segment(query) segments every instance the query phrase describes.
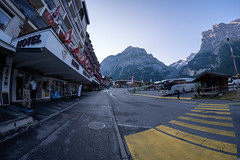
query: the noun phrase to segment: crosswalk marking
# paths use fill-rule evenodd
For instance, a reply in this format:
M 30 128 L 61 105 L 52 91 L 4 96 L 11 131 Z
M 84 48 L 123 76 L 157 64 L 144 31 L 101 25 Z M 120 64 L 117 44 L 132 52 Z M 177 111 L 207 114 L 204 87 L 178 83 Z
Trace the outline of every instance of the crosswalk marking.
M 233 123 L 219 122 L 215 121 L 211 121 L 200 119 L 188 117 L 182 116 L 181 116 L 177 118 L 182 119 L 195 122 L 207 124 L 221 126 L 229 127 L 233 127 Z
M 230 106 L 227 104 L 209 104 L 201 103 L 198 105 L 207 106 Z
M 215 140 L 210 139 L 203 137 L 198 136 L 188 133 L 178 130 L 162 125 L 156 127 L 157 129 L 166 133 L 172 135 L 181 139 L 183 139 L 193 143 L 214 149 L 231 153 L 236 154 L 237 154 L 237 145 L 235 144 L 228 143 Z
M 232 120 L 232 118 L 231 117 L 219 116 L 206 115 L 193 113 L 185 113 L 186 115 L 198 117 L 207 118 L 219 119 L 226 120 Z
M 213 110 L 226 111 L 230 111 L 230 109 L 216 108 L 205 108 L 199 107 L 195 107 L 195 109 L 206 110 Z
M 232 113 L 228 112 L 222 112 L 212 111 L 198 110 L 193 109 L 193 110 L 190 111 L 195 112 L 207 113 L 211 113 L 220 114 L 229 115 Z
M 197 105 L 197 107 L 206 108 L 230 108 L 227 106 L 209 106 L 201 105 Z
M 209 149 L 198 146 L 178 139 L 163 133 L 154 129 L 150 129 L 145 131 L 134 134 L 133 135 L 125 136 L 125 139 L 132 156 L 134 160 L 149 160 L 153 159 L 174 160 L 178 159 L 185 160 L 237 160 L 237 156 L 227 154 L 219 152 Z
M 210 160 L 214 159 L 221 160 L 237 160 L 237 145 L 235 144 L 219 141 L 225 136 L 232 137 L 236 137 L 235 133 L 236 132 L 232 131 L 234 126 L 231 122 L 232 118 L 229 116 L 231 115 L 230 108 L 228 104 L 206 104 L 202 103 L 193 108 L 190 113 L 185 113 L 186 116 L 182 116 L 178 117 L 180 121 L 173 120 L 168 123 L 175 124 L 171 126 L 176 128 L 176 124 L 180 129 L 185 127 L 193 130 L 200 131 L 196 135 L 179 130 L 163 125 L 158 126 L 152 129 L 148 130 L 124 137 L 134 160 L 147 159 L 160 159 L 173 160 L 177 159 L 192 160 L 192 159 L 205 160 L 205 159 Z M 203 132 L 207 133 L 216 134 L 213 136 L 221 135 L 220 137 L 216 137 L 217 140 L 199 136 Z M 218 129 L 214 129 L 212 125 L 226 127 L 231 127 L 226 130 Z M 222 116 L 215 116 L 215 114 L 220 115 Z M 210 127 L 203 127 L 202 125 L 206 126 Z M 196 124 L 190 124 L 194 122 Z M 212 119 L 216 119 L 215 121 Z M 217 120 L 221 120 L 220 122 Z
M 178 121 L 173 120 L 168 123 L 170 123 L 174 124 L 188 128 L 201 131 L 210 133 L 222 135 L 226 136 L 235 137 L 235 132 L 231 131 L 222 130 L 218 129 L 211 129 L 213 128 L 204 127 L 200 126 L 187 123 L 185 123 Z

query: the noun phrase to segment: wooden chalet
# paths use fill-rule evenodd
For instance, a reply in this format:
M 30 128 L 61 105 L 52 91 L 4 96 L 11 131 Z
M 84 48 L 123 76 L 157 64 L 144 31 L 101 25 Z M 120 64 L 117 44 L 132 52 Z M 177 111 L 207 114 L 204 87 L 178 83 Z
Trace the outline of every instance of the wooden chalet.
M 217 97 L 221 92 L 221 94 L 228 91 L 228 78 L 232 76 L 229 75 L 218 73 L 205 72 L 194 80 L 194 82 L 197 82 L 199 86 L 198 88 L 197 86 L 197 91 L 199 96 L 212 96 Z

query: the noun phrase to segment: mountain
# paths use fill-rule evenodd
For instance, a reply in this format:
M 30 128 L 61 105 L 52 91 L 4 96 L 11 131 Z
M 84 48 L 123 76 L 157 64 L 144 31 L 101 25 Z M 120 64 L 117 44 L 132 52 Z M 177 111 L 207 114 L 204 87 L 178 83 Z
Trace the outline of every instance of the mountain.
M 113 78 L 113 80 L 124 79 L 131 79 L 131 75 L 134 75 L 135 80 L 152 81 L 150 80 L 155 81 L 160 80 L 166 77 L 172 72 L 170 68 L 158 60 L 159 59 L 154 58 L 152 54 L 148 54 L 144 49 L 136 47 L 128 46 L 124 51 L 120 53 L 115 56 L 112 55 L 103 60 L 101 64 L 101 74 Z
M 185 66 L 195 57 L 196 53 L 191 53 L 186 59 L 177 61 L 178 62 L 175 62 L 170 65 L 168 66 L 175 69 L 174 70 L 171 77 L 178 77 L 178 75 L 181 69 Z
M 236 19 L 238 20 L 233 21 L 228 24 L 222 23 L 213 25 L 212 29 L 201 33 L 201 46 L 200 50 L 190 62 L 184 66 L 183 66 L 179 72 L 179 76 L 183 77 L 187 76 L 194 77 L 206 71 L 217 72 L 222 73 L 229 74 L 233 75 L 235 72 L 233 63 L 232 56 L 230 49 L 229 44 L 232 46 L 236 62 L 239 62 L 240 40 L 240 19 Z M 230 40 L 228 45 L 227 38 Z M 237 69 L 239 66 L 237 63 Z
M 168 78 L 179 77 L 195 77 L 202 73 L 206 71 L 223 73 L 233 75 L 236 73 L 233 63 L 233 59 L 231 51 L 229 45 L 232 47 L 236 63 L 237 70 L 240 70 L 240 18 L 227 24 L 222 23 L 213 25 L 212 29 L 202 32 L 201 37 L 201 45 L 200 49 L 198 53 L 193 53 L 184 60 L 180 60 L 168 66 L 159 61 L 150 54 L 149 54 L 143 49 L 135 47 L 131 47 L 126 48 L 123 52 L 118 54 L 115 56 L 110 56 L 103 60 L 101 64 L 101 74 L 111 77 L 115 80 L 120 79 L 131 79 L 131 75 L 134 75 L 136 80 L 151 81 L 149 80 L 155 81 Z

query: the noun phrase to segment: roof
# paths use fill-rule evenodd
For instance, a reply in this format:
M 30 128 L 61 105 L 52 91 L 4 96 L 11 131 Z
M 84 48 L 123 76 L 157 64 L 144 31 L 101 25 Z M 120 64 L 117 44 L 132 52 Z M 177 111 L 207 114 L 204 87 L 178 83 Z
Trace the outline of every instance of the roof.
M 205 72 L 202 74 L 193 81 L 193 82 L 197 82 L 201 80 L 203 78 L 207 76 L 212 76 L 220 78 L 226 79 L 232 76 L 229 75 L 220 73 L 207 72 Z

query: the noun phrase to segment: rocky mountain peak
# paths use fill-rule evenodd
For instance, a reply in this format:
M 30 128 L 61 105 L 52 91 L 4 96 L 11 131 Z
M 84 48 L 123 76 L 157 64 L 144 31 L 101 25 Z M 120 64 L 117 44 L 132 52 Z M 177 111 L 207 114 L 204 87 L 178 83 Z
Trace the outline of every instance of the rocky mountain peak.
M 169 72 L 169 70 L 167 66 L 155 58 L 152 54 L 148 54 L 145 49 L 136 47 L 128 46 L 124 51 L 120 53 L 115 56 L 112 56 L 108 57 L 102 61 L 101 66 L 101 71 L 102 75 L 113 77 L 113 79 L 130 79 L 130 77 L 128 76 L 134 75 L 136 80 L 142 80 L 149 81 L 151 78 L 156 80 L 160 80 L 164 77 L 166 76 L 167 72 Z
M 128 47 L 121 53 L 119 53 L 126 56 L 137 55 L 147 55 L 147 53 L 145 49 L 136 47 L 128 46 L 130 47 Z
M 229 38 L 233 41 L 239 39 L 240 37 L 240 19 L 238 19 L 233 21 L 228 24 L 222 23 L 213 25 L 212 29 L 202 32 L 201 37 L 201 48 L 199 52 L 199 53 L 206 52 L 212 52 L 213 54 L 217 54 L 219 49 L 222 44 L 226 43 L 227 38 Z

